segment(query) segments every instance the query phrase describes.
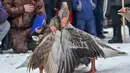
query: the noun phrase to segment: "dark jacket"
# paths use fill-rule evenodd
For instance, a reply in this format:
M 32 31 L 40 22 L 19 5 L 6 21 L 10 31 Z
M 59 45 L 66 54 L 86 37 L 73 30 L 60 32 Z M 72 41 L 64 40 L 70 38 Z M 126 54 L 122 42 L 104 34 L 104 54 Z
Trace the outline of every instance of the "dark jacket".
M 6 21 L 8 17 L 8 14 L 2 4 L 2 1 L 0 0 L 0 23 L 2 23 Z
M 111 5 L 114 6 L 122 6 L 122 0 L 109 0 L 107 1 L 111 1 Z M 130 4 L 130 0 L 124 0 L 125 5 Z
M 53 8 L 53 9 L 56 8 L 57 4 L 56 6 L 56 0 L 43 0 L 44 2 L 44 4 L 46 4 Z
M 108 17 L 110 15 L 111 7 L 116 6 L 120 6 L 121 8 L 122 4 L 122 0 L 108 0 L 107 5 L 106 9 L 107 7 L 105 16 Z M 129 5 L 128 4 L 130 5 L 130 0 L 124 0 L 125 5 Z

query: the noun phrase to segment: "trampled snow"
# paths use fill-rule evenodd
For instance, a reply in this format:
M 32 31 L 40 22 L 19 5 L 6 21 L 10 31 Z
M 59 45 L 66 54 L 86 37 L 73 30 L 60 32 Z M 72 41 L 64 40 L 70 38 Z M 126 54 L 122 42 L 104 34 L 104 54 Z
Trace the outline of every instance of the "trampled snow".
M 96 61 L 96 65 L 97 71 L 96 73 L 130 73 L 130 55 L 126 56 L 123 56 L 110 58 L 104 59 L 99 59 Z M 16 69 L 16 67 L 22 64 L 30 53 L 31 52 L 29 52 L 25 54 L 15 54 L 11 52 L 10 53 L 10 49 L 8 53 L 8 51 L 5 51 L 5 53 L 1 55 L 0 56 L 0 73 L 29 73 L 26 68 L 24 68 Z M 108 44 L 115 48 L 117 48 L 117 49 L 128 53 L 129 55 L 130 53 L 130 37 L 128 33 L 128 31 L 126 28 L 126 35 L 127 43 L 121 44 Z M 82 65 L 77 69 L 76 68 L 75 73 L 83 73 L 87 71 L 89 71 L 90 67 L 91 66 L 87 67 L 84 67 L 86 66 Z M 112 39 L 111 38 L 113 34 L 112 35 L 112 30 L 110 27 L 109 29 L 105 29 L 105 31 L 109 31 L 109 33 L 107 34 L 105 34 L 107 38 L 102 41 L 108 42 L 107 41 L 108 39 Z M 32 73 L 39 73 L 39 71 L 37 68 L 36 70 L 29 72 Z

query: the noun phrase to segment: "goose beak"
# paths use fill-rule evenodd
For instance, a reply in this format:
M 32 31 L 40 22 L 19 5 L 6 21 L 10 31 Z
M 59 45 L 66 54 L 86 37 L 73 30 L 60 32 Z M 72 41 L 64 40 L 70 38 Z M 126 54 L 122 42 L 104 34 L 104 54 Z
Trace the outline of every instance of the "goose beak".
M 119 10 L 118 13 L 120 15 L 125 16 L 126 14 L 126 8 L 123 8 Z

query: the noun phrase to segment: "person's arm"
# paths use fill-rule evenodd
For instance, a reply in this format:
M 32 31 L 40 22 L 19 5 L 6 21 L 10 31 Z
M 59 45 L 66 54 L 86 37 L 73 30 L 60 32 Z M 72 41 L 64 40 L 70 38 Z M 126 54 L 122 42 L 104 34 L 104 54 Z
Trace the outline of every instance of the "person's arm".
M 10 16 L 14 18 L 20 16 L 25 12 L 24 7 L 25 6 L 20 5 L 16 7 L 14 6 L 13 5 L 13 1 L 11 0 L 3 0 L 3 3 L 8 12 L 9 16 Z
M 93 0 L 93 2 L 96 6 L 97 4 L 97 0 Z
M 45 14 L 45 9 L 43 0 L 38 0 L 40 1 L 36 4 L 38 4 L 35 11 L 36 11 L 35 14 L 36 16 L 40 15 Z M 44 25 L 44 23 L 42 24 L 43 26 L 41 29 L 36 28 L 35 31 L 35 32 L 40 34 L 42 32 Z M 46 19 L 43 20 L 46 21 Z
M 1 0 L 0 1 L 0 23 L 2 23 L 6 21 L 8 17 L 8 14 L 6 10 L 3 6 Z
M 45 13 L 45 8 L 43 0 L 38 0 L 37 4 L 38 4 L 35 11 L 36 11 L 36 16 L 39 15 L 41 15 Z
M 90 2 L 93 8 L 93 10 L 96 8 L 97 0 L 90 0 Z
M 53 9 L 56 10 L 57 10 L 57 0 L 52 0 L 53 4 Z

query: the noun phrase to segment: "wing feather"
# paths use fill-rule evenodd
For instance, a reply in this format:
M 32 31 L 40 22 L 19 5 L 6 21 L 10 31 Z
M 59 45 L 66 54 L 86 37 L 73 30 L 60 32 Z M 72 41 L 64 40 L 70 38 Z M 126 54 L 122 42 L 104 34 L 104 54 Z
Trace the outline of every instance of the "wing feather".
M 45 72 L 48 73 L 73 73 L 75 68 L 79 66 L 79 64 L 84 63 L 86 65 L 88 65 L 90 58 L 96 58 L 101 57 L 105 58 L 105 54 L 106 55 L 102 49 L 104 47 L 105 47 L 109 48 L 113 50 L 114 49 L 109 46 L 100 42 L 101 41 L 96 40 L 95 37 L 94 37 L 87 33 L 77 29 L 73 28 L 66 28 L 62 30 L 64 31 L 58 31 L 55 36 L 53 36 L 50 34 L 46 37 L 43 40 L 39 45 L 34 52 L 31 57 L 28 65 L 29 69 L 34 69 L 39 67 L 44 64 Z M 114 52 L 117 51 L 116 49 Z
M 51 51 L 51 47 L 54 41 L 54 37 L 52 33 L 51 33 L 45 37 L 42 41 L 36 48 L 32 54 L 29 61 L 28 66 L 29 71 L 32 69 L 33 70 L 37 68 L 38 68 L 43 65 L 46 60 L 45 58 L 47 57 L 49 52 Z
M 64 49 L 64 51 L 63 55 L 60 56 L 62 60 L 60 61 L 63 61 L 59 63 L 64 64 L 63 69 L 60 65 L 59 68 L 60 70 L 64 72 L 61 73 L 73 73 L 73 72 L 75 68 L 75 67 L 79 66 L 80 62 L 81 64 L 81 60 L 83 57 L 85 61 L 86 59 L 86 64 L 89 63 L 88 60 L 88 58 L 94 58 L 94 57 L 96 58 L 101 56 L 103 57 L 105 56 L 104 53 L 101 48 L 91 36 L 84 32 L 76 29 L 71 28 L 73 29 L 68 28 L 70 29 L 66 29 L 61 32 L 63 32 L 62 37 L 62 42 L 63 44 L 61 45 L 64 45 L 62 49 L 62 52 Z M 62 57 L 65 56 L 65 58 Z M 57 72 L 60 73 L 62 72 Z

